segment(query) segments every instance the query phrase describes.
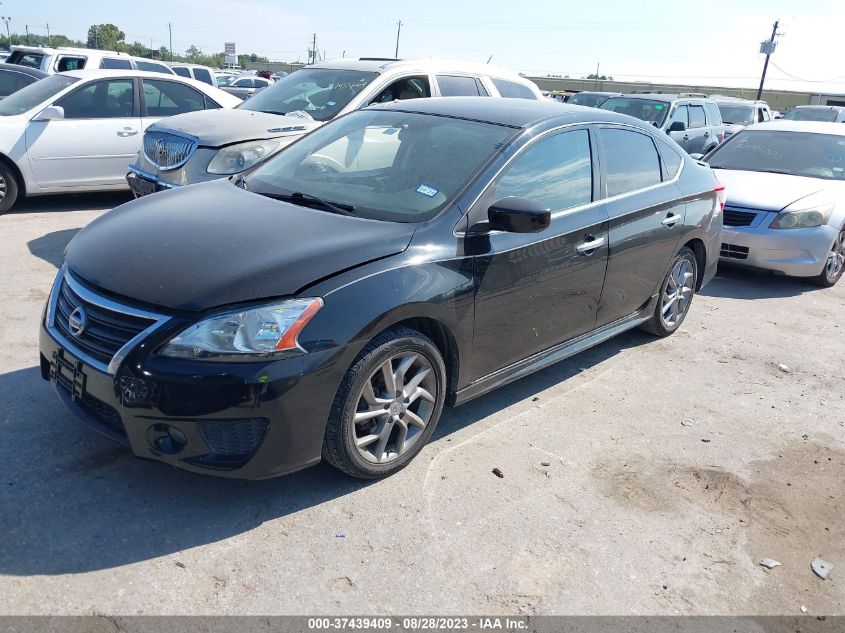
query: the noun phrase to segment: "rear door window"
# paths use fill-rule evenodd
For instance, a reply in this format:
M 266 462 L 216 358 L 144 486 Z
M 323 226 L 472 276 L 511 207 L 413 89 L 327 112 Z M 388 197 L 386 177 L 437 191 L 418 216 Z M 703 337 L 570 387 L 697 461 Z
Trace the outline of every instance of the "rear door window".
M 172 68 L 176 75 L 187 78 L 191 78 L 190 70 L 186 67 L 181 67 L 177 66 Z
M 173 74 L 172 70 L 167 66 L 155 62 L 151 62 L 142 60 L 136 60 L 137 69 L 142 71 L 155 72 L 167 74 Z
M 701 106 L 691 105 L 689 108 L 689 128 L 695 128 L 704 127 L 706 124 L 706 120 L 704 108 Z
M 611 197 L 643 189 L 662 182 L 661 165 L 654 143 L 648 135 L 621 128 L 602 128 L 600 136 L 601 141 L 602 161 L 605 168 L 607 196 Z
M 208 84 L 214 86 L 215 84 L 210 72 L 204 68 L 193 68 L 194 79 Z
M 715 103 L 705 102 L 704 107 L 706 114 L 707 124 L 712 125 L 721 125 L 723 122 L 722 118 L 721 113 L 718 107 Z
M 521 84 L 503 79 L 491 78 L 494 85 L 501 97 L 508 98 L 516 98 L 536 100 L 536 95 L 527 87 Z
M 145 79 L 143 83 L 144 87 L 144 98 L 147 115 L 151 117 L 166 117 L 187 112 L 197 111 L 205 109 L 205 96 L 195 89 L 182 83 L 174 81 Z
M 437 75 L 437 82 L 440 89 L 440 94 L 445 97 L 460 96 L 487 96 L 486 91 L 480 93 L 480 82 L 474 77 L 443 75 Z

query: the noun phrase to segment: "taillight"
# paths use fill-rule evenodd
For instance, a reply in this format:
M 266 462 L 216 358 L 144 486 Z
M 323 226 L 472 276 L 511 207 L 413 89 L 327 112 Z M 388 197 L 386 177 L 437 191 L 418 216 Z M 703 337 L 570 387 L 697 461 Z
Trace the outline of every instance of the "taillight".
M 718 183 L 715 188 L 720 205 L 720 209 L 723 211 L 725 206 L 727 197 L 725 185 Z
M 726 135 L 725 131 L 722 131 L 719 136 L 719 138 L 720 142 L 724 142 Z

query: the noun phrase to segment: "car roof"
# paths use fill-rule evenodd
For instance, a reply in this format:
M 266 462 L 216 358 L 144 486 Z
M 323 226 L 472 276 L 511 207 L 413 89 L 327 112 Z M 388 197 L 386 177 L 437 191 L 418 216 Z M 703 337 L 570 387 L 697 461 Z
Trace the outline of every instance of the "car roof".
M 31 67 L 23 66 L 16 64 L 0 63 L 0 70 L 5 70 L 23 73 L 32 76 L 32 77 L 43 78 L 48 76 L 48 74 L 40 70 Z
M 838 122 L 795 121 L 783 119 L 755 124 L 746 128 L 746 130 L 759 130 L 793 132 L 802 132 L 820 134 L 828 134 L 845 136 L 845 124 Z
M 804 109 L 827 110 L 831 110 L 840 111 L 845 110 L 845 107 L 841 106 L 833 105 L 798 105 L 793 107 L 793 109 Z
M 565 104 L 549 99 L 537 100 L 506 98 L 474 97 L 439 97 L 396 101 L 371 106 L 366 109 L 388 110 L 453 117 L 484 122 L 517 128 L 528 128 L 542 121 L 557 118 L 561 119 L 561 123 L 622 123 L 642 128 L 653 132 L 654 128 L 637 119 L 624 115 L 589 107 Z
M 711 95 L 709 98 L 717 103 L 734 104 L 740 105 L 747 104 L 763 104 L 768 105 L 765 101 L 722 95 Z
M 410 59 L 360 58 L 358 59 L 343 59 L 316 63 L 305 67 L 308 68 L 321 68 L 359 70 L 371 72 L 383 73 L 405 68 L 412 69 L 423 69 L 433 72 L 462 72 L 495 77 L 514 79 L 524 82 L 532 83 L 511 70 L 497 66 L 472 62 L 436 58 Z
M 81 69 L 77 70 L 66 71 L 57 74 L 74 77 L 80 79 L 122 77 L 143 77 L 156 78 L 167 77 L 172 79 L 177 76 L 180 80 L 186 80 L 188 79 L 168 73 L 163 73 L 130 69 L 89 69 L 87 70 Z
M 658 101 L 673 102 L 679 100 L 687 100 L 714 101 L 709 97 L 697 95 L 685 94 L 655 93 L 625 93 L 627 94 L 619 95 L 628 98 L 636 98 L 654 100 Z
M 578 91 L 572 94 L 574 95 L 583 95 L 581 94 L 590 95 L 602 95 L 617 96 L 621 96 L 623 93 L 616 92 L 598 91 L 584 90 L 582 91 Z

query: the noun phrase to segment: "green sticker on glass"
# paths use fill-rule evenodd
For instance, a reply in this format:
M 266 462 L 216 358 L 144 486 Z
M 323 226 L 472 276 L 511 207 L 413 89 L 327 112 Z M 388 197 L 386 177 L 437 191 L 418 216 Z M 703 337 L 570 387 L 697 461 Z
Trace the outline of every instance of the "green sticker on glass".
M 664 109 L 665 106 L 663 105 L 659 105 L 659 104 L 654 106 L 655 110 L 660 110 Z

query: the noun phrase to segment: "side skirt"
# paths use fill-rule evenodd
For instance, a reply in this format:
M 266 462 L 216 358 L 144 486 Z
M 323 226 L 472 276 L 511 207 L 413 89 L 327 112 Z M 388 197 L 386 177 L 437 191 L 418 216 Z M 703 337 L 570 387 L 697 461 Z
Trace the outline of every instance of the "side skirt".
M 482 377 L 456 393 L 454 402 L 456 406 L 487 393 L 499 387 L 527 376 L 608 340 L 647 321 L 650 317 L 653 310 L 653 299 L 645 307 L 631 315 L 618 320 L 599 329 L 553 347 Z

